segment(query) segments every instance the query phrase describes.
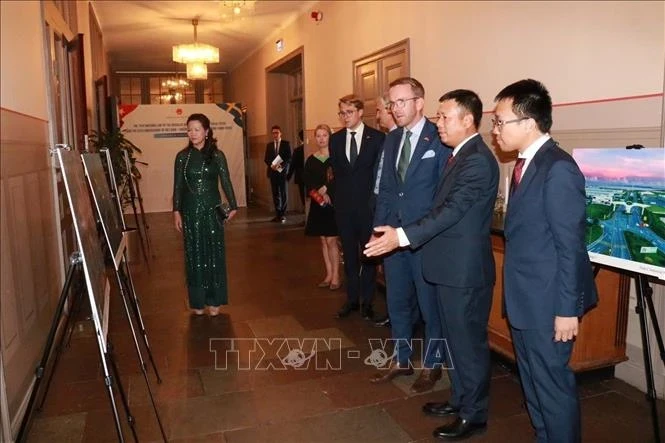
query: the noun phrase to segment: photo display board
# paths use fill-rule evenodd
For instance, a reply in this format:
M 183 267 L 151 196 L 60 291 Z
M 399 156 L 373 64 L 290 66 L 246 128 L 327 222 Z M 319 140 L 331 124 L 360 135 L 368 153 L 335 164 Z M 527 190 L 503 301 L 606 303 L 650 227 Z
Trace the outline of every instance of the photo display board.
M 648 148 L 636 149 L 612 148 L 592 149 L 574 149 L 573 156 L 585 177 L 587 201 L 586 239 L 587 249 L 592 262 L 656 277 L 665 281 L 665 148 Z
M 99 331 L 103 351 L 106 352 L 106 339 L 108 330 L 109 294 L 110 288 L 107 283 L 104 260 L 99 241 L 95 219 L 87 188 L 80 153 L 61 149 L 56 150 L 68 199 L 80 253 L 82 258 L 83 267 L 93 320 L 96 331 Z
M 106 176 L 101 159 L 100 154 L 92 153 L 83 153 L 81 156 L 98 214 L 101 220 L 105 236 L 114 260 L 115 268 L 119 269 L 125 246 L 125 236 L 123 236 L 123 227 L 118 215 L 117 205 L 111 194 Z

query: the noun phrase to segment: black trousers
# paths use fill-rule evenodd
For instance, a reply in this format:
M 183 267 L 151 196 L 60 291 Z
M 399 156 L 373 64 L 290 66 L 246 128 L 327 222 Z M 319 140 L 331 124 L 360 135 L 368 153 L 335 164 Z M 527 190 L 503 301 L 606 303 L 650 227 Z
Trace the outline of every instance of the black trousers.
M 285 215 L 287 208 L 287 183 L 285 175 L 283 173 L 271 172 L 270 177 L 271 187 L 273 200 L 275 211 L 277 217 L 282 217 Z
M 347 301 L 354 304 L 361 303 L 366 306 L 372 304 L 376 283 L 376 259 L 365 257 L 362 252 L 371 234 L 372 227 L 370 217 L 351 213 L 335 213 L 344 256 L 344 266 L 347 288 Z

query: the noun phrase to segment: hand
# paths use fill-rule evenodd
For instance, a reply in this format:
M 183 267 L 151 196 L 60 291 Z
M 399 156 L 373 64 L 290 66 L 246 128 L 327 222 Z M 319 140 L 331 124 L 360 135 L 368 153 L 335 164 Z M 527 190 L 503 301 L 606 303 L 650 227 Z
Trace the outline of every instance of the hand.
M 236 215 L 237 211 L 237 210 L 233 209 L 235 210 L 230 211 L 228 215 L 227 220 L 229 221 Z
M 327 187 L 324 185 L 318 189 L 317 192 L 321 195 L 323 196 L 327 191 Z
M 555 334 L 554 341 L 559 341 L 566 342 L 573 339 L 578 334 L 578 330 L 579 322 L 578 317 L 565 317 L 555 316 L 554 329 Z
M 273 171 L 276 171 L 278 168 L 279 167 L 275 164 L 271 164 L 270 167 Z
M 323 194 L 323 196 L 322 196 L 325 203 L 329 205 L 331 204 L 331 199 L 328 194 Z
M 181 215 L 179 211 L 174 211 L 174 223 L 175 227 L 178 232 L 182 232 L 182 219 Z
M 374 228 L 374 232 L 370 240 L 365 246 L 364 254 L 368 257 L 383 255 L 388 253 L 398 248 L 399 246 L 399 239 L 395 228 L 388 226 L 380 226 Z

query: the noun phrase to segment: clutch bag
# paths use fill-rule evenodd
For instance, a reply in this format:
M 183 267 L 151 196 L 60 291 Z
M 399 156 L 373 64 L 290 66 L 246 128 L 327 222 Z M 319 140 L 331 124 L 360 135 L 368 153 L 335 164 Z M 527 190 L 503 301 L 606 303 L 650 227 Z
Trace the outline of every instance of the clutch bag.
M 231 209 L 226 203 L 221 203 L 215 206 L 215 214 L 218 222 L 221 227 L 227 220 L 228 220 Z

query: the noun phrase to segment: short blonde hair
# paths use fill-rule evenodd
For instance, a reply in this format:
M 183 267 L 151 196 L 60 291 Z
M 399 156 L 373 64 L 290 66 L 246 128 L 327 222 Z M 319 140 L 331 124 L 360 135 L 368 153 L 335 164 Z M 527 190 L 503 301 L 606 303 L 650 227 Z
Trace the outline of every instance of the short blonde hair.
M 326 124 L 322 124 L 324 123 L 317 125 L 314 131 L 314 134 L 316 134 L 316 131 L 321 130 L 326 130 L 330 136 L 332 133 L 332 131 L 330 127 Z

